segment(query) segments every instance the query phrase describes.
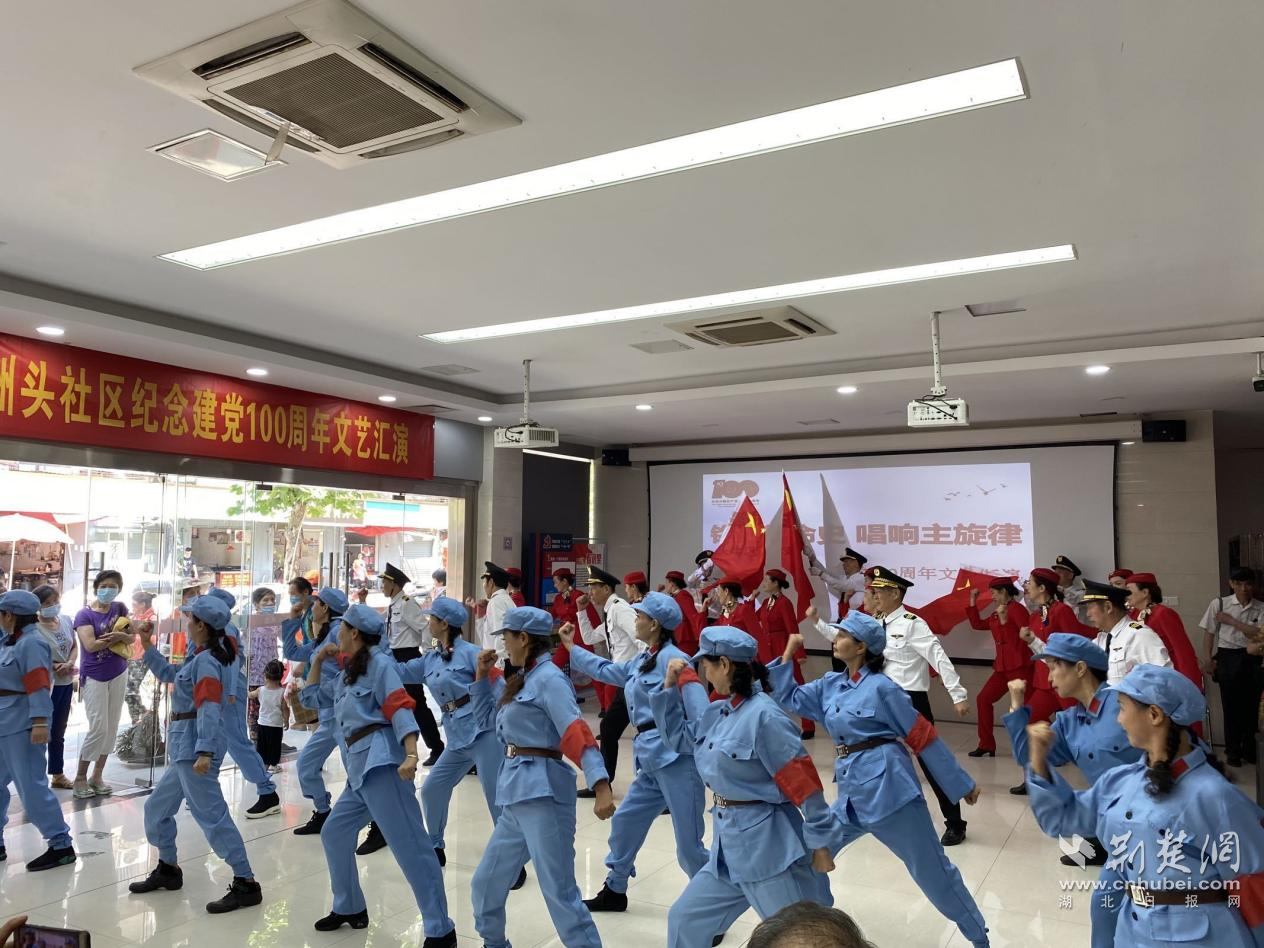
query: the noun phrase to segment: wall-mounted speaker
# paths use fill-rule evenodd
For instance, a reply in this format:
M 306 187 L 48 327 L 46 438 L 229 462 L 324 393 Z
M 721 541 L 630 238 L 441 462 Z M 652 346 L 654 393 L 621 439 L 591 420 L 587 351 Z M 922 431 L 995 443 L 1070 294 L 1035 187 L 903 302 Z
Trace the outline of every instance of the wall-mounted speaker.
M 1155 420 L 1142 422 L 1142 442 L 1186 442 L 1186 420 Z

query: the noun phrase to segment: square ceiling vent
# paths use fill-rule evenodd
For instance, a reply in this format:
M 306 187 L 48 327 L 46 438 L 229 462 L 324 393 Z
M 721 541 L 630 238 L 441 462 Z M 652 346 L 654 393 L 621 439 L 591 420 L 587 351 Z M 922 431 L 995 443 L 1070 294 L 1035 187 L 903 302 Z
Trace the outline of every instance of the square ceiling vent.
M 668 328 L 704 345 L 715 347 L 744 347 L 770 344 L 835 335 L 834 331 L 789 305 L 767 309 L 751 311 L 720 317 L 714 317 L 667 324 Z

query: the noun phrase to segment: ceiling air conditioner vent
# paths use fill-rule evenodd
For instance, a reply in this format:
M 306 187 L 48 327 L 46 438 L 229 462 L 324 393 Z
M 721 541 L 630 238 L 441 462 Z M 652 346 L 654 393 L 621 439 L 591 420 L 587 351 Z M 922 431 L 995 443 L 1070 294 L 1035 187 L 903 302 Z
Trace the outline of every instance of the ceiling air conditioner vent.
M 761 345 L 834 335 L 833 331 L 789 305 L 721 317 L 677 323 L 668 323 L 667 327 L 705 345 L 720 347 L 740 347 Z
M 178 95 L 231 118 L 273 139 L 288 122 L 287 142 L 337 168 L 357 167 L 373 160 L 519 124 L 518 120 L 345 0 L 310 0 L 137 68 L 135 74 Z

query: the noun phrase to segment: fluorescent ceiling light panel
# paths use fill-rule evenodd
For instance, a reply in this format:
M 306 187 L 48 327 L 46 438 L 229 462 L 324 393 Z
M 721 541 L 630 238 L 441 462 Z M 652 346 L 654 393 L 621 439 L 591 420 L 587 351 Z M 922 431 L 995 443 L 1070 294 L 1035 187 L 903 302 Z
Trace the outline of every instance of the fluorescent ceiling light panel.
M 440 343 L 468 342 L 521 334 L 567 329 L 808 297 L 956 276 L 1076 260 L 1076 249 L 1070 244 L 1058 246 L 954 260 L 839 276 L 587 313 L 542 318 L 488 326 L 423 334 L 421 338 Z
M 581 192 L 698 167 L 1027 98 L 1027 91 L 1018 61 L 1013 59 L 965 70 L 514 175 L 352 211 L 241 237 L 161 255 L 162 259 L 205 270 L 362 237 Z

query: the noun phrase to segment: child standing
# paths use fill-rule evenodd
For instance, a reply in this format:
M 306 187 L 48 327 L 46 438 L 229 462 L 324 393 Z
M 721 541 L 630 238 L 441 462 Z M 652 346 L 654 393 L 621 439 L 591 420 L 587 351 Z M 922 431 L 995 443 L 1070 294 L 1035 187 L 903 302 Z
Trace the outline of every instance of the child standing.
M 282 737 L 288 722 L 288 707 L 285 702 L 282 681 L 285 667 L 281 661 L 274 659 L 265 664 L 263 685 L 248 694 L 259 702 L 259 709 L 256 742 L 256 747 L 269 773 L 278 773 L 281 769 L 279 764 L 281 753 Z

